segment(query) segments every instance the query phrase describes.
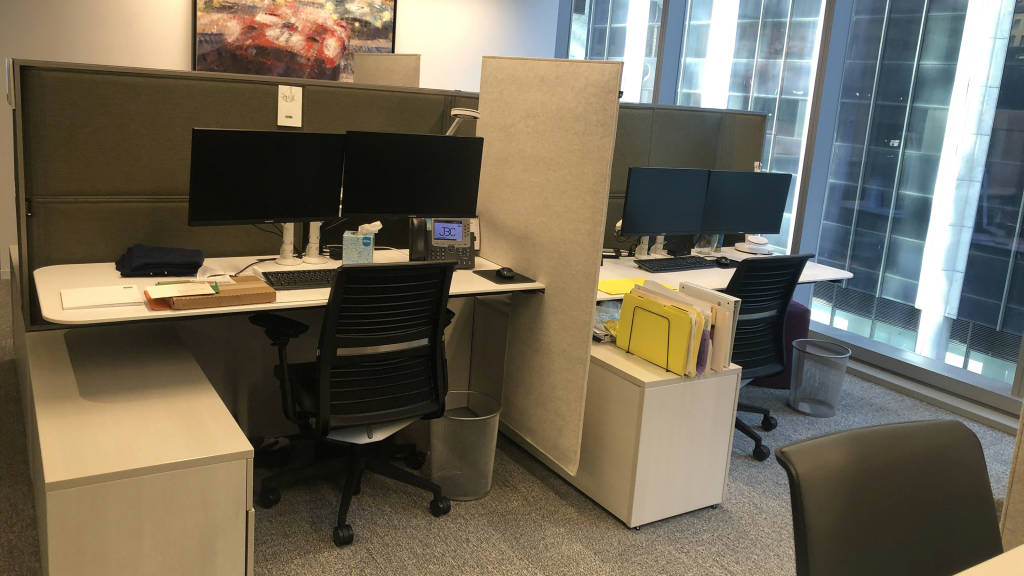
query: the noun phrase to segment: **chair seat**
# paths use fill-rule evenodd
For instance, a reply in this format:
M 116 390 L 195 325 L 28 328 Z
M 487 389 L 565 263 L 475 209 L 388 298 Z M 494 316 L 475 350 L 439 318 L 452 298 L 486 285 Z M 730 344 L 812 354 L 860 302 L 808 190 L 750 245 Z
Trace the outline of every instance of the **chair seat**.
M 331 429 L 326 439 L 336 442 L 361 445 L 381 441 L 393 435 L 419 419 L 419 416 L 390 422 Z

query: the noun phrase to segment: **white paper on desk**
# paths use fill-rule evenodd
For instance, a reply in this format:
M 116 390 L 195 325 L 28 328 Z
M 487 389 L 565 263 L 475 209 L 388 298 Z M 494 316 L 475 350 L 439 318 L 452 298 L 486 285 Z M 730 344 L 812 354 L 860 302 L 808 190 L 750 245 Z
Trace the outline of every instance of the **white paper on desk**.
M 155 299 L 185 296 L 210 295 L 217 293 L 208 283 L 192 282 L 181 282 L 168 284 L 151 286 L 146 289 L 146 293 L 150 298 Z
M 60 291 L 62 306 L 64 310 L 133 305 L 139 305 L 144 303 L 144 296 L 138 286 L 132 284 L 72 289 L 64 289 Z

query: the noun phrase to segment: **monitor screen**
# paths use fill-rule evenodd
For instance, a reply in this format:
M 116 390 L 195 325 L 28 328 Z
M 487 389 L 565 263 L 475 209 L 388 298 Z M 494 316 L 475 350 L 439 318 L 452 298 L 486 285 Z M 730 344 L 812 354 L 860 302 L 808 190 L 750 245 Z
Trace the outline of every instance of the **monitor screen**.
M 338 217 L 341 190 L 345 135 L 297 132 L 203 129 L 193 129 L 191 146 L 188 215 L 188 225 L 242 224 L 246 223 L 320 221 Z
M 700 232 L 702 215 L 708 180 L 708 170 L 694 169 L 633 167 L 629 169 L 622 222 L 622 234 L 692 234 Z
M 783 213 L 787 202 L 792 175 L 783 173 L 720 171 L 711 171 L 701 230 L 707 233 L 729 233 L 774 234 L 780 232 Z
M 359 132 L 348 132 L 347 137 L 342 211 L 345 216 L 360 215 L 403 215 L 425 217 L 475 217 L 480 174 L 483 138 L 429 135 Z

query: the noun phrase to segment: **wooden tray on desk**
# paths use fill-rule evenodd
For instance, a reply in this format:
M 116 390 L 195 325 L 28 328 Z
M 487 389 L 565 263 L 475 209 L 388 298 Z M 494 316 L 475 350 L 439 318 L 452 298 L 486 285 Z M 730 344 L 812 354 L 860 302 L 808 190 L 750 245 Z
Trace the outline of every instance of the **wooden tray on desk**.
M 241 276 L 234 278 L 235 284 L 218 284 L 219 292 L 215 294 L 173 297 L 169 299 L 171 309 L 182 310 L 268 303 L 276 302 L 276 292 L 261 279 L 255 276 Z

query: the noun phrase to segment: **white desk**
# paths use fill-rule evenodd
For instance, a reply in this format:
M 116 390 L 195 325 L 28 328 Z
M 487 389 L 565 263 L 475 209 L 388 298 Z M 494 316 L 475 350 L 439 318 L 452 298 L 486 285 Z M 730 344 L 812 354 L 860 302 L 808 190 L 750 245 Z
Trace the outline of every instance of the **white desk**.
M 24 354 L 19 358 L 19 374 L 26 405 L 26 427 L 44 574 L 90 576 L 113 574 L 251 574 L 253 548 L 252 467 L 253 449 L 195 360 L 167 327 L 149 324 L 73 330 L 45 330 L 15 335 Z
M 707 288 L 719 290 L 726 288 L 736 268 L 715 268 L 652 274 L 637 267 L 634 258 L 620 258 L 618 259 L 605 259 L 601 268 L 599 277 L 600 281 L 627 278 L 649 278 L 675 287 L 684 280 Z M 798 283 L 810 283 L 848 279 L 854 277 L 850 272 L 808 261 L 805 266 Z M 621 300 L 623 295 L 610 295 L 597 290 L 596 301 Z
M 60 290 L 64 289 L 134 284 L 143 289 L 158 282 L 176 279 L 166 277 L 122 278 L 112 262 L 47 266 L 33 271 L 42 317 L 47 321 L 59 324 L 76 325 L 239 313 L 269 310 L 321 307 L 326 305 L 330 292 L 330 288 L 281 291 L 277 292 L 277 300 L 271 303 L 186 310 L 153 311 L 144 305 L 140 305 L 64 310 L 61 304 Z M 450 297 L 486 295 L 516 292 L 543 291 L 545 286 L 540 282 L 512 284 L 498 284 L 475 274 L 470 270 L 457 270 L 452 278 Z M 232 274 L 258 259 L 267 257 L 231 257 L 227 258 L 207 258 L 204 266 L 217 272 Z M 270 261 L 253 265 L 244 273 L 284 270 L 336 268 L 341 263 L 333 260 L 323 264 L 286 267 Z M 403 250 L 383 250 L 375 252 L 375 263 L 408 262 L 408 252 Z M 476 270 L 498 269 L 499 265 L 478 257 L 476 261 Z

